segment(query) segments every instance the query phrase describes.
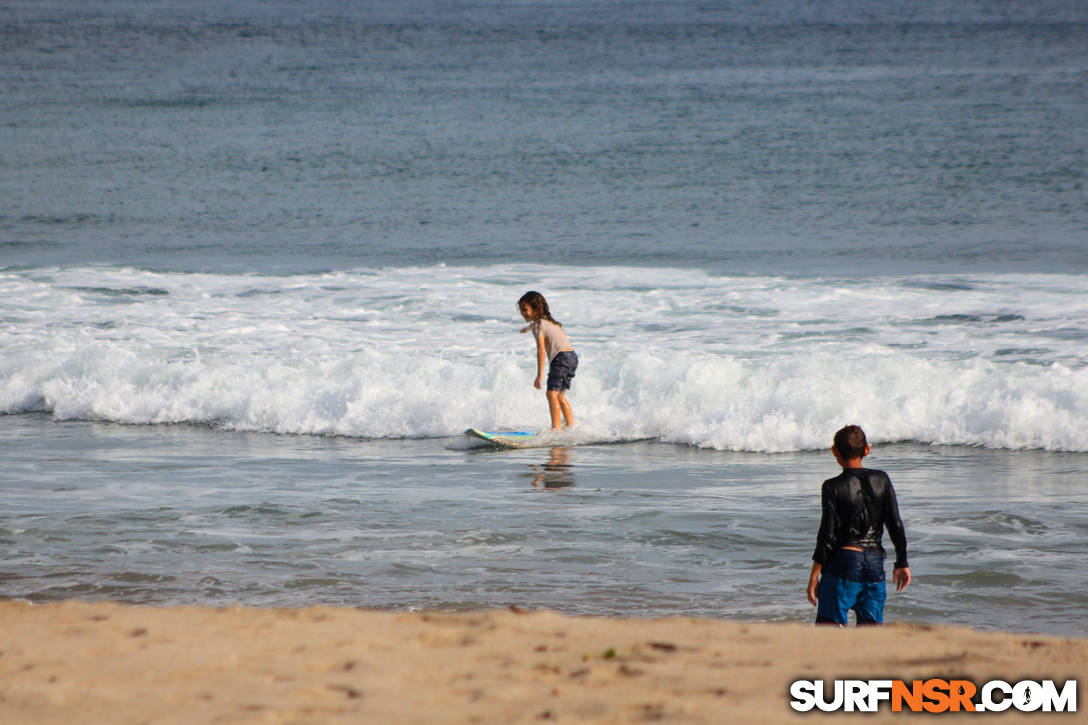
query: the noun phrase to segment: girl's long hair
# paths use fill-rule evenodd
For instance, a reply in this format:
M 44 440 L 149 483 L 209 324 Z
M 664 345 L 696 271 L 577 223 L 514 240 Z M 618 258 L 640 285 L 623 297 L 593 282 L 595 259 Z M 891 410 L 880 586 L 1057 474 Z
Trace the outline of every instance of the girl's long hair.
M 563 325 L 552 317 L 546 300 L 539 292 L 533 291 L 528 291 L 518 300 L 518 307 L 526 306 L 533 311 L 537 319 L 542 319 L 550 321 L 560 327 Z

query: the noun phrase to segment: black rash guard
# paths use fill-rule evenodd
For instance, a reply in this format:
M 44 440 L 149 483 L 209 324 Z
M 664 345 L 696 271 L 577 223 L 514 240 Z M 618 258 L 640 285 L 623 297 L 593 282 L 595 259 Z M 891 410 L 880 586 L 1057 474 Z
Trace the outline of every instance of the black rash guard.
M 890 480 L 885 472 L 866 468 L 843 469 L 842 474 L 824 482 L 822 488 L 822 516 L 813 560 L 825 567 L 839 548 L 851 546 L 866 550 L 884 550 L 881 542 L 885 527 L 896 551 L 895 568 L 907 567 L 907 547 L 904 527 L 899 514 L 896 496 Z

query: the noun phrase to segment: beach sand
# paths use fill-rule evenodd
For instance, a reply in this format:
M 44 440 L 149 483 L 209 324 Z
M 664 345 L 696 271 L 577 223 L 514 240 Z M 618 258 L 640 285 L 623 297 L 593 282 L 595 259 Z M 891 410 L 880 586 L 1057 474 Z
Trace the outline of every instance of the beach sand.
M 1088 641 L 913 624 L 843 630 L 795 624 L 756 624 L 688 618 L 650 620 L 571 617 L 548 611 L 497 610 L 472 613 L 394 613 L 323 607 L 292 609 L 158 607 L 72 602 L 42 605 L 3 601 L 0 612 L 0 723 L 444 723 L 635 722 L 722 723 L 742 715 L 747 722 L 777 723 L 811 716 L 790 710 L 789 684 L 796 679 L 885 678 L 897 679 L 959 678 L 981 683 L 993 679 L 1068 680 L 1088 672 Z M 889 712 L 886 703 L 878 715 L 851 715 L 867 721 L 900 720 L 909 714 Z M 1081 714 L 1037 714 L 1032 722 L 1076 720 Z M 1013 709 L 997 719 L 1023 717 Z

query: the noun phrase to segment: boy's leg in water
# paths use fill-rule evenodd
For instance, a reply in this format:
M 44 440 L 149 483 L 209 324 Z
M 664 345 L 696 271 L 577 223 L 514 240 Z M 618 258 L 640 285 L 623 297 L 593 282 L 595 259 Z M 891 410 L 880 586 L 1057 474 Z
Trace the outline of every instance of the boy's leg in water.
M 862 584 L 854 609 L 858 624 L 881 624 L 883 620 L 883 614 L 886 597 L 886 589 L 885 582 L 881 581 Z

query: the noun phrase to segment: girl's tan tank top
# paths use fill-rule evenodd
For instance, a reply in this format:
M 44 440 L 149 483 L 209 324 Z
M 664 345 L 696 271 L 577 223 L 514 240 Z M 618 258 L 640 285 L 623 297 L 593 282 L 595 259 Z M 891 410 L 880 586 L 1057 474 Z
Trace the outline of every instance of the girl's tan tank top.
M 558 352 L 566 350 L 572 350 L 573 347 L 563 328 L 548 320 L 539 320 L 531 324 L 534 336 L 539 337 L 543 337 L 548 358 L 550 362 Z

